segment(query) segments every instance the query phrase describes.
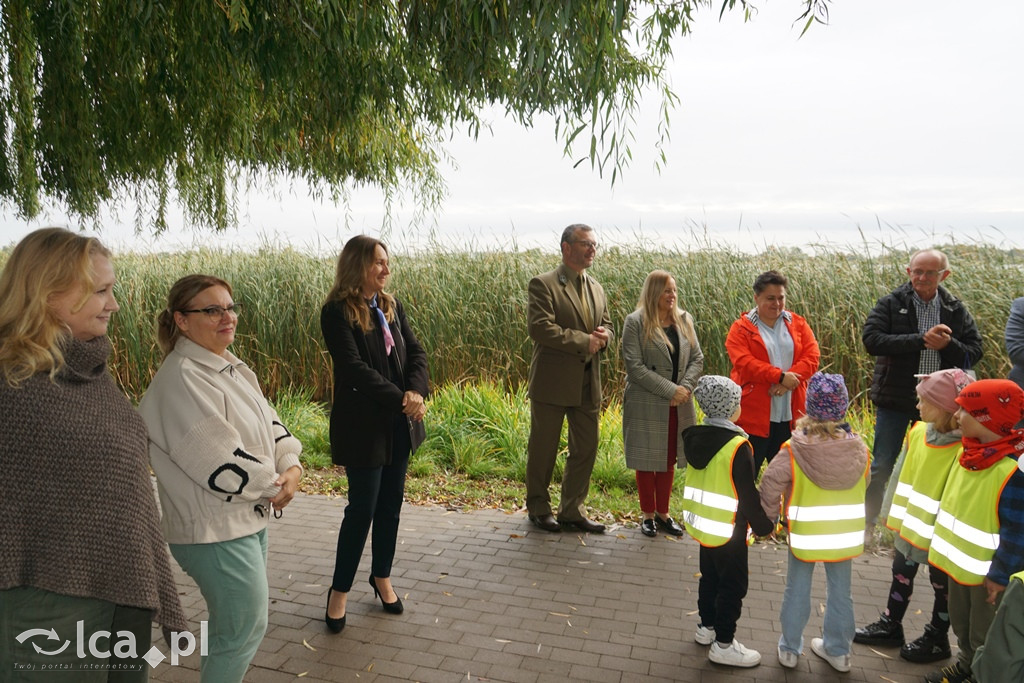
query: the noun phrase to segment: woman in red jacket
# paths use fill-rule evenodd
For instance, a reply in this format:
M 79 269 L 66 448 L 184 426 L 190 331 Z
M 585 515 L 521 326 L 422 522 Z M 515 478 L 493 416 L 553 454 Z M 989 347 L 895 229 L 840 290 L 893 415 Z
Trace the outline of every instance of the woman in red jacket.
M 725 343 L 733 367 L 730 376 L 742 388 L 741 415 L 737 424 L 748 433 L 754 452 L 755 478 L 765 460 L 770 460 L 791 434 L 791 423 L 804 414 L 806 381 L 817 371 L 819 363 L 819 348 L 811 328 L 803 317 L 785 309 L 786 277 L 776 271 L 767 271 L 758 276 L 753 285 L 755 306 L 732 324 Z

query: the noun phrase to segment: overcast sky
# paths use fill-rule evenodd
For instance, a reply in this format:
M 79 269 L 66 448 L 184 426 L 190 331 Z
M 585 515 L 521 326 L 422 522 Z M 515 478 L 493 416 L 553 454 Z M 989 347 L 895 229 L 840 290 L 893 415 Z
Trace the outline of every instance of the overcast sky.
M 677 42 L 671 80 L 682 102 L 672 115 L 668 166 L 659 174 L 653 169 L 657 98 L 651 97 L 637 125 L 633 164 L 613 187 L 585 163 L 573 169 L 573 159 L 564 158 L 550 121 L 542 119 L 529 131 L 492 114 L 493 136 L 485 131 L 477 141 L 459 137 L 448 148 L 459 167 L 444 172 L 451 192 L 433 221 L 433 234 L 445 244 L 552 246 L 566 223 L 587 222 L 599 230 L 602 243 L 628 244 L 639 239 L 685 246 L 706 240 L 754 250 L 765 245 L 859 244 L 916 245 L 951 239 L 1024 246 L 1024 141 L 1020 128 L 1024 101 L 1020 70 L 1024 62 L 1024 1 L 1000 0 L 969 3 L 940 0 L 834 0 L 829 26 L 815 26 L 799 40 L 799 0 L 754 0 L 760 9 L 748 24 L 737 11 L 718 22 L 717 11 L 699 13 L 692 35 Z M 383 206 L 378 192 L 357 191 L 347 209 L 309 199 L 303 189 L 279 186 L 278 192 L 251 196 L 238 228 L 216 242 L 242 246 L 265 240 L 333 251 L 352 233 L 380 233 Z M 131 209 L 121 221 L 110 218 L 103 233 L 113 245 L 141 248 L 187 246 L 198 240 L 174 216 L 176 234 L 158 242 L 132 237 Z M 59 211 L 29 225 L 0 212 L 0 242 L 9 243 L 42 224 L 71 224 Z M 431 225 L 407 229 L 402 217 L 388 238 L 394 247 L 419 245 L 428 239 Z

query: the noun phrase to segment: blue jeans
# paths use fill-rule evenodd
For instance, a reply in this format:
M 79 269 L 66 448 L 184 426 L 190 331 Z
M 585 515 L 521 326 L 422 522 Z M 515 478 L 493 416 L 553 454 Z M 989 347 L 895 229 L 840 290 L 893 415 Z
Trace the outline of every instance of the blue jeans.
M 870 475 L 871 479 L 866 491 L 865 502 L 866 521 L 869 528 L 874 526 L 883 501 L 887 485 L 896 460 L 901 450 L 909 424 L 920 417 L 915 413 L 909 413 L 878 407 L 876 411 L 876 418 Z
M 825 652 L 831 656 L 842 656 L 850 653 L 855 630 L 855 621 L 851 591 L 852 559 L 839 562 L 823 562 L 825 568 L 827 591 L 823 633 Z M 779 648 L 799 655 L 803 649 L 803 631 L 809 618 L 811 609 L 811 586 L 815 562 L 806 562 L 796 559 L 790 551 L 786 583 L 780 615 L 782 634 L 779 641 Z

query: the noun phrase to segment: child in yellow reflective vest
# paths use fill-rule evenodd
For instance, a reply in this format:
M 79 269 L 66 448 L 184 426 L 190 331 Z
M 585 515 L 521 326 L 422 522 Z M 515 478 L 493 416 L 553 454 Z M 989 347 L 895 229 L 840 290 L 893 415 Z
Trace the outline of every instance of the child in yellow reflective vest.
M 855 627 L 851 589 L 852 559 L 862 553 L 865 519 L 864 500 L 869 470 L 868 450 L 862 439 L 852 431 L 845 419 L 849 398 L 842 375 L 817 372 L 809 379 L 807 387 L 806 415 L 797 421 L 791 438 L 771 461 L 762 478 L 760 491 L 761 505 L 770 518 L 777 519 L 784 507 L 788 521 L 789 562 L 780 617 L 782 634 L 778 646 L 779 661 L 786 668 L 796 668 L 803 648 L 803 632 L 810 615 L 810 595 L 814 566 L 818 561 L 825 564 L 827 590 L 823 638 L 812 638 L 811 649 L 837 671 L 850 671 L 850 653 Z
M 962 452 L 961 434 L 954 414 L 960 409 L 956 402 L 957 395 L 971 380 L 963 370 L 951 367 L 922 377 L 916 388 L 918 399 L 917 407 L 922 419 L 910 429 L 886 490 L 886 499 L 881 508 L 888 527 L 895 532 L 892 580 L 886 608 L 877 621 L 856 630 L 854 642 L 876 646 L 900 646 L 900 657 L 912 662 L 925 663 L 948 659 L 951 655 L 949 643 L 948 576 L 927 561 L 942 491 L 951 468 Z M 927 566 L 934 597 L 931 620 L 922 636 L 909 643 L 904 643 L 903 619 L 908 608 L 918 570 L 921 565 Z
M 749 583 L 747 534 L 748 524 L 757 536 L 771 533 L 772 523 L 762 511 L 754 480 L 753 452 L 746 433 L 734 423 L 740 413 L 741 389 L 731 379 L 709 374 L 699 379 L 693 394 L 704 415 L 703 424 L 690 427 L 681 433 L 687 461 L 683 508 L 686 530 L 700 543 L 699 560 L 701 574 L 698 593 L 698 609 L 700 620 L 694 639 L 698 644 L 709 645 L 708 659 L 714 663 L 739 667 L 753 667 L 760 663 L 761 654 L 742 645 L 734 636 Z
M 973 683 L 972 658 L 982 645 L 993 619 L 1002 593 L 1013 574 L 1024 570 L 1024 473 L 1018 469 L 1018 461 L 1024 450 L 1024 431 L 1014 428 L 1024 414 L 1024 391 L 1011 380 L 986 378 L 967 385 L 956 398 L 960 408 L 956 415 L 962 432 L 963 453 L 950 471 L 942 495 L 929 554 L 929 562 L 949 574 L 949 611 L 951 626 L 957 637 L 960 650 L 955 663 L 924 677 L 931 683 Z

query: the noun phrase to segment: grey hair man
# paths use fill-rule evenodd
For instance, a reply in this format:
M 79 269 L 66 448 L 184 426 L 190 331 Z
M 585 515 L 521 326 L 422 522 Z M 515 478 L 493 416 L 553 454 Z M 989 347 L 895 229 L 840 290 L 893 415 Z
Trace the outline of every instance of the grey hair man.
M 963 303 L 940 285 L 950 274 L 947 255 L 935 249 L 924 249 L 912 253 L 906 272 L 909 280 L 879 300 L 868 316 L 862 331 L 862 340 L 867 352 L 877 357 L 869 396 L 876 407 L 876 417 L 870 481 L 866 495 L 866 519 L 869 530 L 875 524 L 892 470 L 910 423 L 919 419 L 916 390 L 917 376 L 955 367 L 970 369 L 982 357 L 982 339 L 975 322 Z

